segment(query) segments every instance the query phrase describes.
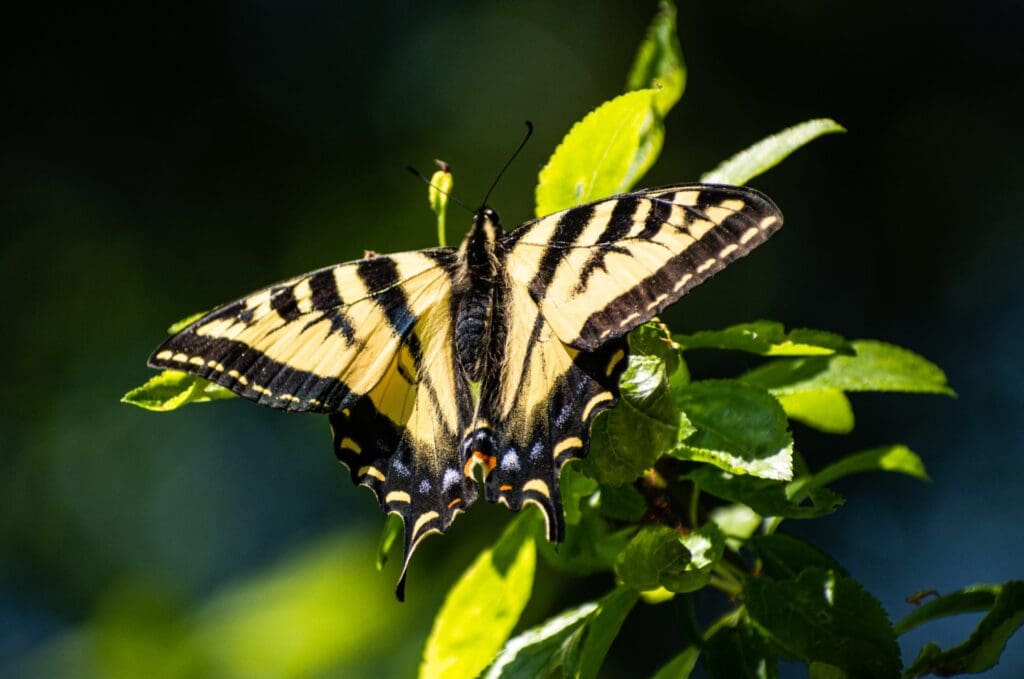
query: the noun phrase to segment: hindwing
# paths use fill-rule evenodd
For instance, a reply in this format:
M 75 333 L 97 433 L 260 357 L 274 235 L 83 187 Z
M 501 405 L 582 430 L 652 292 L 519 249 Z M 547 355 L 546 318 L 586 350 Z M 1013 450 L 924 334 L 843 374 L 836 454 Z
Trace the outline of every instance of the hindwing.
M 447 248 L 373 257 L 324 269 L 261 290 L 206 314 L 159 347 L 150 359 L 151 366 L 178 369 L 209 379 L 259 403 L 284 410 L 328 412 L 337 457 L 349 467 L 354 482 L 371 488 L 384 511 L 400 515 L 405 523 L 405 559 L 399 594 L 411 553 L 426 534 L 445 531 L 457 513 L 475 500 L 476 483 L 464 477 L 459 442 L 473 412 L 464 375 L 456 367 L 452 319 L 454 254 Z
M 548 539 L 557 542 L 564 538 L 564 523 L 559 484 L 560 469 L 571 459 L 585 456 L 589 444 L 591 423 L 597 414 L 615 405 L 619 396 L 618 381 L 627 364 L 628 350 L 625 338 L 611 340 L 595 351 L 581 351 L 561 341 L 526 288 L 509 281 L 502 289 L 501 307 L 504 333 L 494 338 L 494 355 L 502 358 L 490 366 L 480 390 L 482 395 L 472 432 L 463 445 L 468 467 L 484 466 L 486 499 L 504 504 L 514 511 L 529 503 L 539 505 L 545 517 Z

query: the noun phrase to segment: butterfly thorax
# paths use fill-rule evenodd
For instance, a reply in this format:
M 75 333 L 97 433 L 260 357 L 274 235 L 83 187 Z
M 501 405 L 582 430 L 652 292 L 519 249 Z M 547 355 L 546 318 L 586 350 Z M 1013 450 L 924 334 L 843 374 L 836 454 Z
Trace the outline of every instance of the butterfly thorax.
M 459 249 L 461 293 L 457 299 L 455 337 L 459 363 L 469 379 L 475 381 L 480 379 L 492 324 L 496 287 L 500 278 L 498 271 L 499 264 L 496 252 L 496 245 L 501 229 L 497 214 L 489 208 L 482 208 L 476 215 L 471 229 Z

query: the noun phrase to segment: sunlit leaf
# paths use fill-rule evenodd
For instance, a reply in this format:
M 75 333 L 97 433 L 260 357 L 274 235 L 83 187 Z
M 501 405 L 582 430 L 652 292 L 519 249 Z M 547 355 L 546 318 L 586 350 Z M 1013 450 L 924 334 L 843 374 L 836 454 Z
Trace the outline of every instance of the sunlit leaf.
M 831 119 L 813 119 L 788 128 L 768 137 L 740 152 L 701 177 L 701 182 L 742 185 L 776 165 L 796 150 L 822 135 L 832 133 L 845 132 L 844 128 Z
M 748 372 L 741 379 L 745 382 L 763 387 L 778 395 L 832 388 L 847 392 L 870 391 L 953 394 L 946 381 L 945 374 L 937 366 L 911 351 L 887 343 L 871 340 L 857 340 L 852 343 L 857 356 L 814 357 L 778 360 Z
M 484 675 L 484 679 L 507 679 L 523 677 L 543 677 L 557 675 L 587 679 L 595 677 L 612 642 L 627 615 L 637 600 L 636 592 L 627 588 L 619 588 L 598 601 L 588 603 L 560 614 L 510 640 Z
M 742 597 L 751 620 L 788 654 L 807 662 L 816 661 L 838 667 L 853 677 L 898 677 L 901 668 L 900 651 L 887 615 L 879 602 L 852 579 L 834 571 L 811 567 L 805 570 L 794 579 L 780 580 L 752 577 L 744 582 Z
M 991 608 L 963 644 L 944 651 L 934 643 L 927 643 L 905 673 L 905 677 L 916 677 L 931 674 L 946 676 L 956 674 L 984 672 L 997 664 L 1008 639 L 1024 624 L 1024 581 L 1012 581 L 1003 585 L 996 596 Z M 961 606 L 967 603 L 962 600 L 955 605 Z
M 627 79 L 626 91 L 650 88 L 659 91 L 654 101 L 659 114 L 663 117 L 680 98 L 685 88 L 686 78 L 686 69 L 677 33 L 676 22 L 677 13 L 674 3 L 664 0 L 659 3 L 658 11 L 648 28 L 644 39 L 639 46 Z
M 710 380 L 691 383 L 675 391 L 676 401 L 695 430 L 671 451 L 671 455 L 680 459 L 708 462 L 733 473 L 785 480 L 792 478 L 792 439 L 789 433 L 786 415 L 777 401 L 763 389 L 732 380 Z
M 849 455 L 828 466 L 807 479 L 802 479 L 793 483 L 788 490 L 789 495 L 793 497 L 811 487 L 824 487 L 848 475 L 872 471 L 887 471 L 905 474 L 926 481 L 930 480 L 919 456 L 904 445 L 889 445 L 874 448 Z
M 764 320 L 730 326 L 720 330 L 707 330 L 684 335 L 677 334 L 672 337 L 683 349 L 712 348 L 743 351 L 766 356 L 813 356 L 840 353 L 850 355 L 854 353 L 852 346 L 840 336 L 820 330 L 797 329 L 787 332 L 781 323 Z
M 790 499 L 786 493 L 786 484 L 775 480 L 759 478 L 747 475 L 737 475 L 709 466 L 702 466 L 683 477 L 694 482 L 704 491 L 726 500 L 747 505 L 754 511 L 763 516 L 776 516 L 788 518 L 811 518 L 831 513 L 843 503 L 842 497 L 827 488 L 811 488 L 805 501 L 798 502 Z
M 643 89 L 621 95 L 603 104 L 574 125 L 541 171 L 536 192 L 536 215 L 541 216 L 629 190 L 654 162 L 662 146 L 663 130 L 655 103 L 659 90 Z
M 748 539 L 758 528 L 764 519 L 745 504 L 735 503 L 713 508 L 708 514 L 708 518 L 715 523 L 726 537 L 726 546 L 733 551 L 737 550 L 742 542 Z
M 190 403 L 199 403 L 236 397 L 234 393 L 227 389 L 201 378 L 180 371 L 164 370 L 144 384 L 129 391 L 122 397 L 121 402 L 137 406 L 151 411 L 164 412 L 173 410 Z
M 491 661 L 504 644 L 518 621 L 532 591 L 536 557 L 534 536 L 537 516 L 532 512 L 522 514 L 511 523 L 494 547 L 481 553 L 452 588 L 435 620 L 425 648 L 419 676 L 424 678 L 439 677 L 476 677 Z
M 849 400 L 843 392 L 834 388 L 824 388 L 817 390 L 803 391 L 776 395 L 777 399 L 789 418 L 826 433 L 845 434 L 853 430 L 855 422 L 854 414 Z
M 194 322 L 204 316 L 208 312 L 202 311 L 190 315 L 169 326 L 167 330 L 168 334 L 176 334 L 184 330 Z

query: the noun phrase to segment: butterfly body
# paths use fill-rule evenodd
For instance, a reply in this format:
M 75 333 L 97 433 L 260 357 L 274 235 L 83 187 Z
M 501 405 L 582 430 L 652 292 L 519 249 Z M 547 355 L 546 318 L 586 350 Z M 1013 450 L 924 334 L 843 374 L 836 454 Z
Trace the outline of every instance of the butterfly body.
M 488 208 L 482 208 L 474 217 L 473 225 L 459 249 L 458 271 L 457 278 L 462 281 L 462 289 L 457 300 L 457 311 L 455 329 L 457 350 L 460 364 L 470 380 L 480 380 L 487 348 L 487 340 L 495 309 L 494 298 L 498 287 L 502 282 L 497 250 L 498 239 L 501 229 L 496 213 Z
M 405 524 L 406 562 L 424 536 L 445 530 L 476 499 L 481 478 L 486 499 L 516 510 L 532 502 L 543 511 L 549 540 L 562 540 L 564 525 L 558 482 L 562 465 L 587 453 L 593 419 L 618 401 L 618 381 L 628 362 L 627 334 L 732 261 L 764 242 L 781 224 L 781 213 L 766 196 L 747 188 L 692 184 L 650 189 L 603 200 L 530 221 L 506 233 L 492 209 L 481 208 L 460 248 L 437 248 L 373 257 L 321 269 L 271 286 L 209 312 L 156 349 L 149 365 L 183 370 L 210 380 L 261 404 L 284 410 L 328 414 L 338 458 L 349 467 L 353 481 L 372 489 L 384 510 L 401 516 Z

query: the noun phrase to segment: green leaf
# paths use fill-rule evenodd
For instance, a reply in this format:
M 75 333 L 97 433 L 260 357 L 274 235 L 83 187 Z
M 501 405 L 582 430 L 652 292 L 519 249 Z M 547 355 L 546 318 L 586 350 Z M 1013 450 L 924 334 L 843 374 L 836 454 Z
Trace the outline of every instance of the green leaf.
M 180 371 L 165 370 L 153 377 L 144 384 L 129 391 L 121 398 L 121 402 L 137 406 L 151 411 L 164 412 L 174 410 L 189 403 L 198 403 L 235 397 L 234 392 L 201 378 Z
M 664 361 L 655 355 L 630 355 L 629 366 L 620 381 L 621 399 L 617 407 L 597 417 L 591 431 L 591 450 L 581 464 L 581 470 L 604 485 L 615 486 L 631 483 L 656 461 L 665 451 L 675 444 L 679 423 L 678 411 L 668 384 Z
M 653 675 L 651 679 L 688 679 L 692 672 L 700 655 L 700 649 L 692 646 L 687 648 L 677 655 L 664 665 Z
M 720 330 L 707 330 L 685 335 L 673 334 L 673 339 L 684 349 L 710 348 L 742 351 L 767 356 L 807 356 L 830 355 L 838 353 L 853 355 L 854 351 L 851 345 L 840 336 L 823 331 L 807 329 L 795 329 L 788 334 L 781 323 L 764 320 L 730 326 Z
M 506 641 L 516 624 L 531 594 L 536 561 L 536 550 L 534 538 L 537 513 L 525 513 L 516 518 L 508 527 L 493 548 L 482 552 L 449 592 L 443 605 L 435 620 L 425 647 L 419 677 L 476 677 L 490 662 Z
M 973 585 L 947 595 L 930 600 L 919 606 L 895 625 L 896 634 L 901 635 L 927 622 L 950 616 L 991 610 L 1004 585 Z
M 716 524 L 726 537 L 726 546 L 733 551 L 738 550 L 741 543 L 745 541 L 754 534 L 763 521 L 762 517 L 744 504 L 735 503 L 714 508 L 708 514 L 708 518 Z
M 635 527 L 628 527 L 614 532 L 600 515 L 592 511 L 587 511 L 582 513 L 578 524 L 567 524 L 564 542 L 558 545 L 545 540 L 540 542 L 540 550 L 546 561 L 559 570 L 577 575 L 584 575 L 612 570 L 619 555 L 629 542 L 635 531 Z
M 741 379 L 745 382 L 769 389 L 773 394 L 781 395 L 832 388 L 847 392 L 872 391 L 954 394 L 947 384 L 945 375 L 937 366 L 912 352 L 890 344 L 871 340 L 857 340 L 852 343 L 857 356 L 813 357 L 781 360 L 766 364 L 745 374 Z
M 599 484 L 593 479 L 581 472 L 578 467 L 578 462 L 572 460 L 562 469 L 559 481 L 560 491 L 563 504 L 566 524 L 575 525 L 581 521 L 581 502 L 598 491 Z
M 813 662 L 808 665 L 809 675 L 809 679 L 847 679 L 847 674 L 841 669 L 829 664 L 818 662 Z
M 623 94 L 603 104 L 573 126 L 540 173 L 536 194 L 536 215 L 542 216 L 584 203 L 628 191 L 654 162 L 662 146 L 663 128 L 655 104 L 659 90 L 645 89 Z
M 668 589 L 666 582 L 670 575 L 683 571 L 691 560 L 691 554 L 681 540 L 679 532 L 665 526 L 645 526 L 634 537 L 620 555 L 615 567 L 616 573 L 625 584 L 639 591 L 652 590 L 664 586 Z
M 670 454 L 680 459 L 708 462 L 736 474 L 749 474 L 765 478 L 789 480 L 792 476 L 792 439 L 789 433 L 786 415 L 775 398 L 762 389 L 733 380 L 695 381 L 675 391 L 676 401 L 694 429 Z
M 627 79 L 626 91 L 650 88 L 659 91 L 654 101 L 659 114 L 663 117 L 682 96 L 686 82 L 686 70 L 676 28 L 677 12 L 673 3 L 663 0 L 659 5 L 658 11 L 648 28 L 644 39 L 639 46 Z
M 383 529 L 378 543 L 376 565 L 378 571 L 382 570 L 386 564 L 390 553 L 399 536 L 403 534 L 404 524 L 401 518 L 396 514 L 389 513 L 386 517 L 385 525 Z
M 695 591 L 702 588 L 708 583 L 712 569 L 722 558 L 725 546 L 725 536 L 714 523 L 707 523 L 698 530 L 682 536 L 681 541 L 690 554 L 690 560 L 681 571 L 666 574 L 663 578 L 665 588 L 672 592 L 683 593 Z
M 190 315 L 180 320 L 168 327 L 167 332 L 172 335 L 181 332 L 197 320 L 201 318 L 209 312 L 206 311 L 202 311 Z
M 777 516 L 787 518 L 811 518 L 831 513 L 843 503 L 842 497 L 827 488 L 810 488 L 807 498 L 811 503 L 798 502 L 789 498 L 786 493 L 786 484 L 774 480 L 758 478 L 746 475 L 737 475 L 709 466 L 704 466 L 691 472 L 684 477 L 694 482 L 704 491 L 728 501 L 745 504 L 762 516 Z
M 855 422 L 852 406 L 843 392 L 833 388 L 776 395 L 777 399 L 789 418 L 826 433 L 845 434 L 853 430 Z
M 701 182 L 741 185 L 775 166 L 796 150 L 822 135 L 833 133 L 845 132 L 844 128 L 831 119 L 813 119 L 785 129 L 760 141 L 735 155 L 714 169 L 701 177 Z
M 679 347 L 673 339 L 672 334 L 662 322 L 648 322 L 630 332 L 628 338 L 631 355 L 641 355 L 655 357 L 664 362 L 666 374 L 673 375 L 679 370 L 681 361 Z
M 764 575 L 774 579 L 784 579 L 795 578 L 808 567 L 816 567 L 835 571 L 843 575 L 848 575 L 834 559 L 810 544 L 796 537 L 780 533 L 754 536 L 746 543 L 761 562 Z
M 569 675 L 583 679 L 592 679 L 596 677 L 611 645 L 618 634 L 626 618 L 637 601 L 637 594 L 627 588 L 617 588 L 603 598 L 600 602 L 598 611 L 589 624 L 589 632 L 584 641 L 578 664 L 575 668 L 570 667 Z
M 616 573 L 625 584 L 640 591 L 648 591 L 663 588 L 671 592 L 684 593 L 698 590 L 707 584 L 712 568 L 723 557 L 725 537 L 712 522 L 698 530 L 682 536 L 673 529 L 663 526 L 645 526 L 633 539 L 620 555 L 616 565 Z
M 510 640 L 484 675 L 484 679 L 561 676 L 591 679 L 596 675 L 611 643 L 637 599 L 637 593 L 627 588 L 618 588 L 597 602 L 591 602 L 562 613 Z
M 848 475 L 872 471 L 887 471 L 905 474 L 926 481 L 930 481 L 920 457 L 904 445 L 887 445 L 866 450 L 845 457 L 821 470 L 808 479 L 794 482 L 789 490 L 790 497 L 795 496 L 796 492 L 807 487 L 822 487 Z
M 812 567 L 806 569 L 795 579 L 777 581 L 766 578 L 748 578 L 744 584 L 742 597 L 751 620 L 788 654 L 809 662 L 815 661 L 835 666 L 855 677 L 898 677 L 901 668 L 900 651 L 890 622 L 881 604 L 855 581 L 835 571 Z
M 778 673 L 775 657 L 762 637 L 747 625 L 736 627 L 724 627 L 716 631 L 706 642 L 703 651 L 703 658 L 712 679 L 777 679 Z
M 647 513 L 647 503 L 642 494 L 633 485 L 624 485 L 622 486 L 601 486 L 598 498 L 598 506 L 602 514 L 616 520 L 627 522 L 637 522 Z
M 905 673 L 904 677 L 916 677 L 931 673 L 943 676 L 966 673 L 977 673 L 990 669 L 996 665 L 1008 639 L 1024 624 L 1024 581 L 1012 581 L 1003 585 L 995 598 L 990 611 L 984 616 L 970 636 L 963 644 L 944 651 L 933 643 L 926 644 L 918 656 Z

